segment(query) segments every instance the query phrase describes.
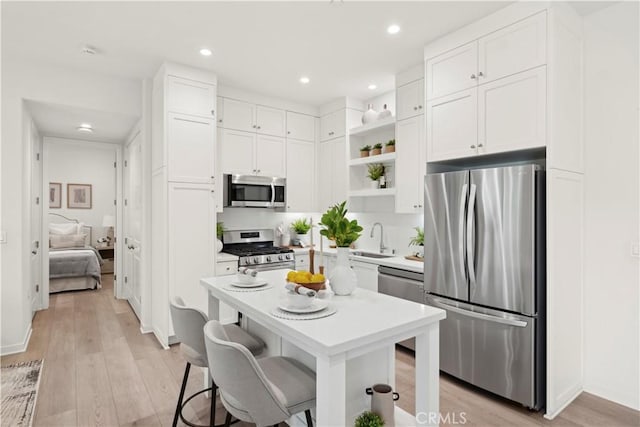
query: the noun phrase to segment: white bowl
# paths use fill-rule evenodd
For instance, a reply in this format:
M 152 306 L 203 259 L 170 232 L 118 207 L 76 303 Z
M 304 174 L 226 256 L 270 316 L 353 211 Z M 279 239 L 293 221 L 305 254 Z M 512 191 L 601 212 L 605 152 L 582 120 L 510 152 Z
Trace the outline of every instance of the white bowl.
M 310 297 L 305 295 L 301 295 L 297 293 L 289 291 L 287 292 L 286 303 L 288 307 L 295 308 L 304 308 L 309 307 L 312 303 L 315 297 Z
M 257 280 L 257 276 L 252 276 L 247 274 L 237 273 L 236 275 L 236 279 L 238 283 L 245 284 L 252 284 L 256 282 Z

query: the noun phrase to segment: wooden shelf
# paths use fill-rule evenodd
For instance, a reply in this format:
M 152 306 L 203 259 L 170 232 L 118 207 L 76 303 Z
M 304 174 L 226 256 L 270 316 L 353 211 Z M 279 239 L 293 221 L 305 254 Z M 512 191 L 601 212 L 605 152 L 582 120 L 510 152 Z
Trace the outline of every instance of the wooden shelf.
M 391 196 L 395 196 L 396 192 L 396 188 L 386 188 L 382 189 L 373 189 L 353 190 L 348 193 L 349 197 L 374 197 Z
M 377 131 L 381 130 L 394 128 L 396 120 L 394 116 L 383 119 L 374 121 L 365 125 L 349 129 L 349 136 L 360 136 Z
M 392 152 L 390 153 L 386 153 L 378 155 L 371 156 L 352 159 L 349 162 L 349 166 L 364 165 L 374 163 L 382 163 L 386 162 L 395 161 L 396 157 L 396 152 Z

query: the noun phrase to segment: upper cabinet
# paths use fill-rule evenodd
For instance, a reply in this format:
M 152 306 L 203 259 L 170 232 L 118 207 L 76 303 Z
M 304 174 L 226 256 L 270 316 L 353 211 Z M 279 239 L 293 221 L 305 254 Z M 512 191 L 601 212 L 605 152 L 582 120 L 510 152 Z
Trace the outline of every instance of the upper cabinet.
M 287 138 L 306 141 L 315 141 L 315 118 L 309 115 L 286 111 Z
M 216 126 L 213 118 L 203 118 L 169 112 L 167 119 L 168 180 L 175 182 L 210 183 L 214 180 L 214 173 Z
M 396 125 L 396 159 L 395 163 L 396 213 L 423 213 L 423 191 L 424 185 L 423 181 L 426 169 L 424 130 L 424 119 L 421 115 L 409 119 L 398 121 Z
M 284 177 L 286 172 L 285 164 L 286 158 L 286 144 L 284 138 L 274 137 L 266 135 L 258 135 L 254 133 L 224 129 L 220 143 L 221 168 L 223 173 L 234 174 L 242 174 Z
M 210 118 L 216 115 L 216 89 L 215 85 L 196 81 L 174 76 L 167 76 L 167 111 L 200 116 Z
M 423 114 L 424 108 L 424 82 L 423 78 L 418 80 L 404 85 L 397 88 L 396 95 L 396 114 L 397 120 L 402 120 Z
M 219 121 L 222 128 L 253 132 L 260 134 L 285 137 L 285 111 L 278 109 L 267 107 L 228 98 L 223 98 L 222 103 L 222 109 L 224 114 Z
M 320 140 L 323 141 L 344 136 L 346 128 L 346 116 L 345 110 L 342 109 L 321 117 L 320 122 L 320 128 L 321 132 L 320 136 Z
M 314 196 L 316 193 L 314 185 L 315 181 L 315 144 L 312 142 L 307 142 L 299 140 L 288 139 L 286 151 L 286 173 L 287 179 L 286 192 L 287 210 L 297 212 L 310 212 L 314 211 Z
M 426 66 L 427 99 L 429 100 L 474 87 L 478 84 L 477 60 L 478 44 L 476 40 L 472 42 L 451 50 L 434 58 L 427 61 Z

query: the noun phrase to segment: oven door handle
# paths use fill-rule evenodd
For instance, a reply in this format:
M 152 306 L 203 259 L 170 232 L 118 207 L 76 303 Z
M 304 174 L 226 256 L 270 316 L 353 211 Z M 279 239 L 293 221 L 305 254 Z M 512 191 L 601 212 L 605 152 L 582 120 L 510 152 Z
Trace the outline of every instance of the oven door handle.
M 274 207 L 275 205 L 275 197 L 276 193 L 275 189 L 275 185 L 272 181 L 271 186 L 271 200 L 270 207 Z

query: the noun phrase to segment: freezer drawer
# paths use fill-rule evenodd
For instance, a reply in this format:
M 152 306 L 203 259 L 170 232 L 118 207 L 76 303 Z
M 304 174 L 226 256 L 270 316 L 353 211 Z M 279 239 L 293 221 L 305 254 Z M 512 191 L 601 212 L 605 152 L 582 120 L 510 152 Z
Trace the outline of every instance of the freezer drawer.
M 541 403 L 536 396 L 536 357 L 535 350 L 536 318 L 515 315 L 482 308 L 442 298 L 433 297 L 428 295 L 426 299 L 427 304 L 446 310 L 448 316 L 440 322 L 440 369 L 445 372 L 486 390 L 520 403 L 528 407 L 538 409 Z

